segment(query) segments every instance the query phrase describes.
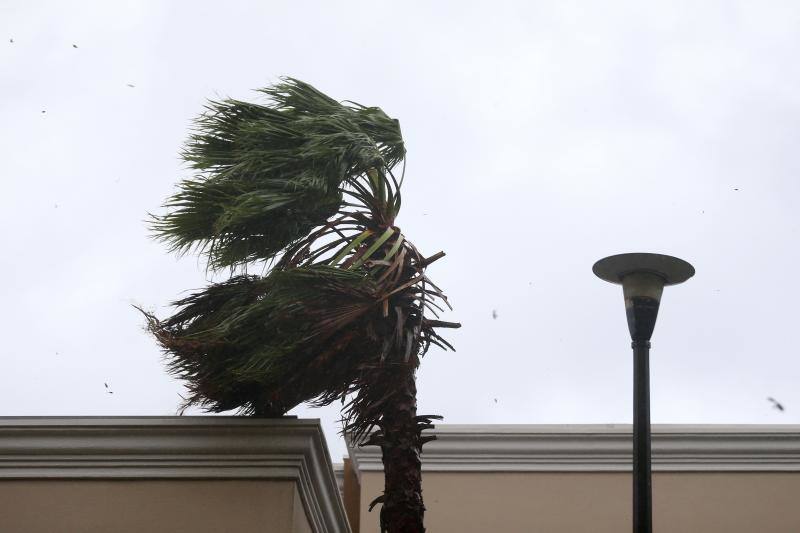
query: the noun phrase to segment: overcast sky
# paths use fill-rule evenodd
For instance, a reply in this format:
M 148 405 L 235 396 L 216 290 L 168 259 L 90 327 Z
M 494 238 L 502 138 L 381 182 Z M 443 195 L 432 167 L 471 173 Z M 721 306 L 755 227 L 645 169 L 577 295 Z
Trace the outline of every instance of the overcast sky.
M 800 5 L 796 2 L 322 2 L 43 2 L 6 0 L 0 4 L 0 136 L 2 191 L 0 195 L 0 334 L 0 415 L 174 415 L 183 386 L 165 374 L 161 355 L 132 302 L 166 315 L 169 301 L 208 282 L 203 261 L 191 256 L 179 259 L 150 239 L 144 221 L 188 174 L 177 157 L 189 125 L 208 97 L 259 98 L 252 90 L 290 74 L 335 97 L 378 106 L 400 120 L 409 153 L 400 228 L 425 253 L 448 252 L 429 272 L 449 295 L 463 328 L 449 335 L 458 352 L 430 351 L 419 371 L 419 412 L 444 415 L 446 423 L 627 423 L 631 420 L 632 368 L 621 290 L 592 276 L 595 260 L 619 252 L 644 251 L 674 254 L 693 263 L 698 274 L 686 284 L 665 290 L 651 354 L 653 423 L 800 423 L 800 358 L 793 334 L 797 329 L 800 180 Z M 338 405 L 323 409 L 297 408 L 294 415 L 322 418 L 335 461 L 346 452 L 337 434 Z M 786 404 L 784 414 L 770 407 L 768 395 Z

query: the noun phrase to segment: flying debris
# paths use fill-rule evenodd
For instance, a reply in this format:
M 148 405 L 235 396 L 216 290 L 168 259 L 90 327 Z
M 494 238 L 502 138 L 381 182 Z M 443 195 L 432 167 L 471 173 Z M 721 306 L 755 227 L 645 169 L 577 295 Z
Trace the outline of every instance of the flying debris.
M 133 88 L 136 86 L 133 84 L 128 83 L 127 85 L 126 83 L 127 87 Z
M 497 319 L 498 318 L 498 314 L 496 309 L 493 309 L 492 312 L 492 317 L 493 319 Z
M 739 188 L 733 188 L 734 191 L 739 191 Z
M 782 412 L 786 410 L 785 409 L 783 405 L 773 398 L 769 397 L 766 399 L 772 403 L 774 408 Z
M 10 41 L 9 42 L 13 44 L 14 43 L 14 39 L 12 38 L 8 40 Z
M 75 44 L 72 44 L 72 47 L 76 49 L 79 47 Z
M 46 113 L 46 110 L 42 110 L 41 113 L 44 114 Z
M 104 383 L 105 388 L 107 393 L 109 394 L 113 394 L 113 391 L 110 390 L 108 384 L 106 383 Z

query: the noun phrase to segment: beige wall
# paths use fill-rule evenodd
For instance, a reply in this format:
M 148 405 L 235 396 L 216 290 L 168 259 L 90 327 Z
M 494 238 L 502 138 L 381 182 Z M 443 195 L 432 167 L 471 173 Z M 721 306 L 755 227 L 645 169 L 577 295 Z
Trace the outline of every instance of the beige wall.
M 217 533 L 229 531 L 239 533 L 311 533 L 312 529 L 307 520 L 294 482 L 253 480 L 95 480 L 9 480 L 0 482 L 0 532 L 30 533 Z
M 617 533 L 630 530 L 630 507 L 631 477 L 630 473 L 453 473 L 425 472 L 423 480 L 427 529 L 432 532 L 487 533 Z M 654 529 L 661 533 L 800 533 L 800 473 L 658 472 L 653 474 L 654 514 Z M 383 475 L 379 472 L 362 472 L 360 503 L 360 533 L 378 533 L 378 506 L 369 514 L 366 505 L 383 490 Z
M 359 481 L 351 460 L 346 458 L 343 465 L 343 476 L 344 480 L 342 494 L 343 502 L 350 526 L 353 532 L 357 532 L 359 529 L 361 509 L 360 502 L 361 495 Z

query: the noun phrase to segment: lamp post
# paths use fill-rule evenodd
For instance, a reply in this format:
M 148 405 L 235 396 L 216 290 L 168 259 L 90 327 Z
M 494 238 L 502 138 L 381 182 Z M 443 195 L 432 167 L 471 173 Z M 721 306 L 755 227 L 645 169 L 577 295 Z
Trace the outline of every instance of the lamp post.
M 611 256 L 595 262 L 593 272 L 600 278 L 609 282 L 622 285 L 629 331 L 631 336 L 634 359 L 633 460 L 633 533 L 652 533 L 651 447 L 651 437 L 649 399 L 649 355 L 650 341 L 656 321 L 663 287 L 684 282 L 694 275 L 695 271 L 691 264 L 683 260 L 666 255 L 643 253 L 631 253 Z

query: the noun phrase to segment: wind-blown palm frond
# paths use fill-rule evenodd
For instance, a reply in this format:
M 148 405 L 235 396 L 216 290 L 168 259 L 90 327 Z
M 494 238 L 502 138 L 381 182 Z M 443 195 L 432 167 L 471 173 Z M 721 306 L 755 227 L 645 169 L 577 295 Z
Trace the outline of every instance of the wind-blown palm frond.
M 153 218 L 154 234 L 176 251 L 183 252 L 196 247 L 208 256 L 210 268 L 218 269 L 270 258 L 294 241 L 305 236 L 316 226 L 322 224 L 342 207 L 344 187 L 369 169 L 390 169 L 403 159 L 405 151 L 398 122 L 388 117 L 378 108 L 340 104 L 303 82 L 288 77 L 284 82 L 260 91 L 272 99 L 266 106 L 229 99 L 210 102 L 204 114 L 196 120 L 195 128 L 182 157 L 200 174 L 179 184 L 179 191 L 164 204 L 170 210 L 165 216 Z
M 265 277 L 237 276 L 225 282 L 213 285 L 175 303 L 180 311 L 163 322 L 148 314 L 149 325 L 162 347 L 170 354 L 169 370 L 189 384 L 190 393 L 186 404 L 198 404 L 215 413 L 238 408 L 244 414 L 280 415 L 301 402 L 324 395 L 337 394 L 357 371 L 353 366 L 359 364 L 359 357 L 341 357 L 341 350 L 369 351 L 375 347 L 364 330 L 368 314 L 375 306 L 375 283 L 363 272 L 318 266 L 274 271 Z

